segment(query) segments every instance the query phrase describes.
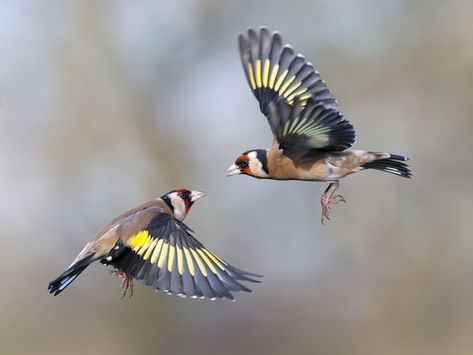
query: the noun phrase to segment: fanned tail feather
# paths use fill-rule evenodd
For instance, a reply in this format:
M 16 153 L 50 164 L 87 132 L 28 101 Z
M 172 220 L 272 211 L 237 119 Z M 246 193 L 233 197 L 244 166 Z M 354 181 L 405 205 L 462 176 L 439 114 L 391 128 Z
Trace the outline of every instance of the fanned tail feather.
M 54 280 L 49 283 L 48 289 L 50 293 L 54 294 L 54 296 L 58 295 L 61 292 L 76 279 L 79 274 L 92 262 L 95 261 L 94 256 L 95 255 L 91 255 L 87 257 L 70 266 L 66 271 Z
M 363 167 L 365 169 L 374 169 L 394 174 L 403 177 L 408 178 L 412 178 L 412 173 L 409 167 L 406 162 L 408 158 L 403 156 L 394 154 L 383 153 L 369 152 L 373 154 L 380 157 L 378 159 L 364 164 Z

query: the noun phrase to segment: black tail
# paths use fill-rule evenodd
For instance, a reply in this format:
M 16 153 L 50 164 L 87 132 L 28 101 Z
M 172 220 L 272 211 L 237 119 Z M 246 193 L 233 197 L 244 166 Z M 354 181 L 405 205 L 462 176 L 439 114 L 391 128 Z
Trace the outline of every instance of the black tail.
M 87 257 L 70 266 L 66 271 L 57 278 L 49 283 L 48 289 L 50 293 L 52 293 L 56 296 L 65 289 L 68 285 L 74 281 L 77 276 L 92 262 L 96 260 L 93 254 Z
M 409 166 L 405 162 L 409 159 L 400 155 L 381 153 L 376 153 L 372 153 L 381 157 L 377 160 L 364 164 L 362 168 L 369 169 L 374 169 L 379 170 L 390 173 L 407 178 L 411 178 L 412 174 Z

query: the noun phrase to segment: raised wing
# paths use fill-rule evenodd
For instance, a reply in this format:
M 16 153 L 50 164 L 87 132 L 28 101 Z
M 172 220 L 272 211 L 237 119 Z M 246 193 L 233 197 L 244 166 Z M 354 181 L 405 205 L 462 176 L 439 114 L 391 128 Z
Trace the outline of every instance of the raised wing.
M 226 262 L 205 247 L 191 234 L 191 230 L 184 224 L 165 213 L 157 213 L 146 226 L 128 238 L 120 239 L 116 246 L 104 260 L 112 259 L 107 262 L 126 272 L 146 285 L 169 294 L 176 294 L 182 296 L 235 299 L 230 291 L 241 291 L 252 292 L 247 288 L 239 281 L 260 282 L 253 278 L 260 276 L 236 268 Z
M 239 36 L 239 49 L 243 66 L 249 85 L 258 101 L 263 114 L 268 115 L 268 103 L 277 101 L 282 98 L 291 106 L 297 97 L 303 107 L 309 98 L 318 103 L 322 103 L 329 108 L 337 108 L 337 104 L 335 99 L 320 76 L 311 63 L 307 62 L 303 54 L 297 54 L 291 46 L 287 44 L 283 45 L 282 38 L 278 32 L 270 32 L 266 27 L 261 27 L 258 31 L 252 28 L 248 29 L 246 33 Z
M 296 99 L 292 106 L 283 100 L 269 104 L 269 113 L 268 118 L 273 134 L 284 154 L 296 158 L 300 158 L 312 150 L 318 149 L 338 151 L 342 151 L 350 147 L 355 142 L 355 132 L 353 126 L 343 116 L 339 111 L 324 106 L 324 105 L 309 100 L 303 108 L 302 103 Z

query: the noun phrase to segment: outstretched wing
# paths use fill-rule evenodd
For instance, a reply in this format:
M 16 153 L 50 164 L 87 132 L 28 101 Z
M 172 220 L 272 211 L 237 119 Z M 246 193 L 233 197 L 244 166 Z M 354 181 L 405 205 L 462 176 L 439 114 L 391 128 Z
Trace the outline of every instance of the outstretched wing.
M 273 134 L 284 154 L 296 159 L 302 157 L 312 150 L 327 150 L 342 151 L 350 147 L 355 142 L 355 132 L 353 127 L 338 110 L 328 108 L 311 100 L 309 100 L 303 108 L 302 103 L 296 99 L 292 106 L 283 100 L 269 104 L 269 112 L 268 119 L 273 130 Z
M 157 213 L 150 221 L 148 225 L 127 238 L 120 239 L 115 247 L 108 256 L 109 263 L 126 272 L 146 285 L 170 294 L 176 294 L 182 296 L 235 299 L 230 291 L 241 291 L 252 292 L 239 281 L 260 282 L 253 278 L 260 276 L 240 270 L 227 263 L 205 247 L 191 234 L 191 230 L 184 224 L 165 213 Z
M 337 104 L 335 99 L 320 76 L 311 63 L 308 62 L 302 54 L 297 54 L 291 46 L 287 44 L 283 45 L 282 38 L 278 32 L 270 32 L 266 27 L 261 27 L 258 31 L 252 28 L 248 29 L 246 33 L 239 36 L 239 49 L 243 66 L 249 85 L 258 101 L 263 114 L 268 116 L 268 103 L 283 99 L 291 106 L 297 97 L 303 107 L 309 98 L 318 103 L 322 103 L 329 108 L 337 108 Z

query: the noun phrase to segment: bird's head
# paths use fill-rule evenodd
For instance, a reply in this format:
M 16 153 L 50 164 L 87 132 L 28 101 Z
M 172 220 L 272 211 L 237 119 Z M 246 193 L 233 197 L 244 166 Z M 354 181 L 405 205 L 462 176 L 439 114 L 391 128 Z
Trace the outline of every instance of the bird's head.
M 228 168 L 226 172 L 226 177 L 236 175 L 243 174 L 251 176 L 258 178 L 268 178 L 269 174 L 267 164 L 267 151 L 263 149 L 256 150 L 250 150 L 243 153 L 237 157 L 233 165 Z
M 206 196 L 206 193 L 201 191 L 191 191 L 183 188 L 171 191 L 166 194 L 159 197 L 168 205 L 172 212 L 174 217 L 175 218 L 182 221 L 186 216 L 194 202 L 202 197 Z

